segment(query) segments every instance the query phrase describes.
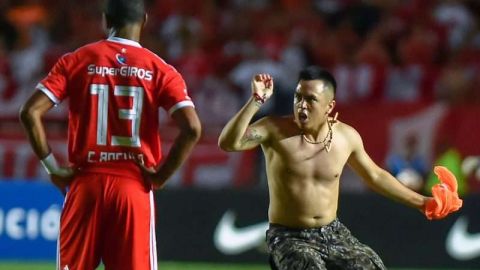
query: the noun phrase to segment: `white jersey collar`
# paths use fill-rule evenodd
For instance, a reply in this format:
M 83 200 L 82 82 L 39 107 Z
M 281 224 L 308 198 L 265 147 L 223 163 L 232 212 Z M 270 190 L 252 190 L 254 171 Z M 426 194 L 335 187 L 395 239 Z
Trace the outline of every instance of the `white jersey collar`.
M 109 36 L 107 40 L 113 42 L 119 43 L 132 46 L 141 48 L 142 47 L 138 42 L 128 39 L 113 36 Z

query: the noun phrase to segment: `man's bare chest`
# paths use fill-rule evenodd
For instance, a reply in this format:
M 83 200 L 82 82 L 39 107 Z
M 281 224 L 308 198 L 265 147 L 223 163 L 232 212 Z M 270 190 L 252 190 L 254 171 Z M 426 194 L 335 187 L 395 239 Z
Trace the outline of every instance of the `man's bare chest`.
M 296 143 L 291 142 L 282 144 L 281 143 L 276 146 L 272 158 L 273 165 L 278 168 L 279 166 L 287 173 L 321 179 L 333 179 L 339 177 L 348 159 L 347 153 L 341 149 L 333 145 L 331 149 L 327 152 L 323 145 L 312 145 L 298 140 Z

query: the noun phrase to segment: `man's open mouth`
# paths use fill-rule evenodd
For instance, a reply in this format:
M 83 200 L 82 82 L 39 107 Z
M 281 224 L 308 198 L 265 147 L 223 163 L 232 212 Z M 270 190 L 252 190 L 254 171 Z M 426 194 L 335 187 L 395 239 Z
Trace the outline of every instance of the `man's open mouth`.
M 299 112 L 298 115 L 299 121 L 302 122 L 306 122 L 308 120 L 308 116 L 307 114 L 303 112 Z

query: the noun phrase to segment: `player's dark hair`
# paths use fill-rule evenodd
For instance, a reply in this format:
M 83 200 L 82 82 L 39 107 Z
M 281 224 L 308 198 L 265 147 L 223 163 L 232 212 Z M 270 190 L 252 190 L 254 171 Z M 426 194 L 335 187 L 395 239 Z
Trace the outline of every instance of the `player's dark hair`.
M 317 66 L 310 66 L 301 70 L 299 74 L 299 80 L 321 80 L 325 81 L 332 86 L 333 90 L 333 94 L 335 95 L 337 86 L 336 81 L 332 74 L 325 70 Z
M 108 27 L 120 28 L 130 23 L 134 23 L 142 21 L 144 17 L 145 13 L 145 5 L 143 0 L 105 0 L 104 12 L 107 20 Z

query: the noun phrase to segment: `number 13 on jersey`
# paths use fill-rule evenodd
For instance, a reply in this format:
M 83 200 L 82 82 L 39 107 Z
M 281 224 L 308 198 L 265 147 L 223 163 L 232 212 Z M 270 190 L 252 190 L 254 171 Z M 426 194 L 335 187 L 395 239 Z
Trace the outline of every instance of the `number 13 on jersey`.
M 139 135 L 140 129 L 141 117 L 144 95 L 144 88 L 136 86 L 114 86 L 114 97 L 133 97 L 133 106 L 129 109 L 118 109 L 118 118 L 121 119 L 130 121 L 131 123 L 132 137 L 111 135 L 111 145 L 116 146 L 139 147 L 141 146 L 140 133 Z M 109 121 L 108 122 L 109 116 L 108 114 L 109 110 L 109 85 L 103 84 L 90 84 L 90 95 L 98 95 L 97 122 L 96 138 L 97 145 L 107 145 L 107 133 Z

